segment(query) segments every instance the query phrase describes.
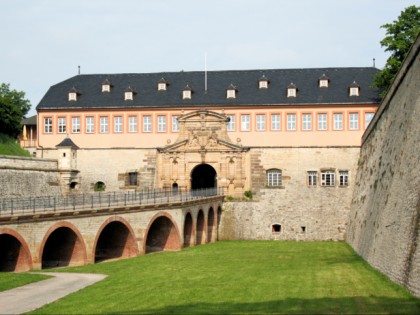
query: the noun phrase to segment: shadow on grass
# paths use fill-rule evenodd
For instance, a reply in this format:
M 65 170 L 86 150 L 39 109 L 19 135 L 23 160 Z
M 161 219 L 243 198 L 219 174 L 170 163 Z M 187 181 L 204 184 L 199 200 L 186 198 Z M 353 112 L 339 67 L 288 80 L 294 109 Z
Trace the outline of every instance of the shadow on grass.
M 126 314 L 239 314 L 243 313 L 266 314 L 277 314 L 281 313 L 292 314 L 361 314 L 420 314 L 420 299 L 411 298 L 403 299 L 399 299 L 383 297 L 366 297 L 354 296 L 356 297 L 340 298 L 300 299 L 291 299 L 253 303 L 200 303 L 184 305 L 169 306 L 161 308 L 149 309 L 138 309 L 127 312 L 121 309 L 121 313 Z

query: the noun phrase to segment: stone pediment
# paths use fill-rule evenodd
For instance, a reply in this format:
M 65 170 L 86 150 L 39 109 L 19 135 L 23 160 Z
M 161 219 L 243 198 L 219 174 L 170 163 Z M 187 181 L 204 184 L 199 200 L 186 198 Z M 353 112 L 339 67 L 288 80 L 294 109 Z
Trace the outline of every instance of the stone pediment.
M 174 143 L 158 149 L 161 152 L 171 152 L 175 151 L 180 152 L 185 152 L 210 151 L 214 152 L 237 151 L 246 151 L 250 149 L 234 143 L 230 139 L 227 133 L 227 125 L 228 119 L 226 115 L 206 110 L 200 110 L 181 115 L 178 120 L 180 127 L 180 131 L 178 139 Z

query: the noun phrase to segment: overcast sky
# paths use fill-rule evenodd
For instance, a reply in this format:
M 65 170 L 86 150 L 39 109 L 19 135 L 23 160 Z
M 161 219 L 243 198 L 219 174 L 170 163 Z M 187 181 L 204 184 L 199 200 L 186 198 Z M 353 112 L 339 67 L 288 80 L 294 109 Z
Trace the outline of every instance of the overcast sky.
M 0 0 L 0 83 L 11 83 L 11 88 L 25 92 L 32 105 L 29 115 L 36 114 L 34 109 L 50 86 L 76 75 L 80 64 L 82 74 L 103 73 L 132 73 L 204 70 L 204 57 L 207 52 L 207 70 L 347 67 L 372 66 L 372 59 L 376 57 L 376 67 L 383 68 L 388 55 L 379 43 L 386 33 L 380 26 L 395 20 L 403 9 L 411 5 L 419 5 L 418 0 L 355 0 L 351 1 L 329 0 L 107 0 Z

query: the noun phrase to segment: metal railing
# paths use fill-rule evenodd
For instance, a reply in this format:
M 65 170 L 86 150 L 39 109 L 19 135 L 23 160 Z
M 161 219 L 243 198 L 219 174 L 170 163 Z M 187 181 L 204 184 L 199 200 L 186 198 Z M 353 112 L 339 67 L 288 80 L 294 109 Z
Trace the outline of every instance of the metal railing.
M 12 198 L 0 198 L 0 216 L 8 216 L 28 214 L 44 213 L 68 211 L 77 211 L 82 210 L 111 208 L 138 205 L 152 205 L 156 204 L 180 202 L 201 199 L 212 196 L 223 195 L 223 190 L 216 188 L 201 189 L 186 191 L 179 190 L 175 191 L 171 190 L 159 190 L 161 189 L 121 192 L 102 192 L 77 194 L 65 196 L 20 197 Z

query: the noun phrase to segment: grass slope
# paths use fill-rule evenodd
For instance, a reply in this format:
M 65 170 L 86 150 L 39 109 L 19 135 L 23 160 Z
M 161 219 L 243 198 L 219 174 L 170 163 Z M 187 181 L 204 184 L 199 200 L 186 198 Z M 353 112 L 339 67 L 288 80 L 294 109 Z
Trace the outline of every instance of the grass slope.
M 45 275 L 38 274 L 20 273 L 7 273 L 1 272 L 0 275 L 0 292 L 4 291 L 18 287 L 35 282 L 43 280 L 50 278 L 49 276 Z
M 15 139 L 12 138 L 6 135 L 0 133 L 0 155 L 24 156 L 29 157 L 30 157 L 30 153 L 26 150 L 22 149 Z
M 345 243 L 317 242 L 229 241 L 190 248 L 177 252 L 158 253 L 125 260 L 59 270 L 66 271 L 103 273 L 110 275 L 106 279 L 79 292 L 70 295 L 35 312 L 40 314 L 121 313 L 130 314 L 161 313 L 188 314 L 267 313 L 350 313 L 354 314 L 379 313 L 420 314 L 420 300 L 412 296 L 403 288 L 393 283 L 366 263 Z

